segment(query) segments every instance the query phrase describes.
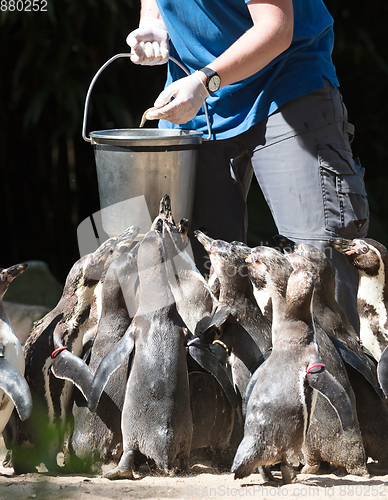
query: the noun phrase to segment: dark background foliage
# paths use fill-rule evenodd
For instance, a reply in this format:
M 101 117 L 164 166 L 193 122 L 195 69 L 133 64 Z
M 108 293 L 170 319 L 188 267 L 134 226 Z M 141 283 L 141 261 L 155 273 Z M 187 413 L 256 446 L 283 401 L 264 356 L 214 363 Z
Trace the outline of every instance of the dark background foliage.
M 81 137 L 82 119 L 86 93 L 92 78 L 100 66 L 115 54 L 129 51 L 125 41 L 126 35 L 138 25 L 139 2 L 134 0 L 60 0 L 48 0 L 48 12 L 0 11 L 0 179 L 2 200 L 1 221 L 0 266 L 5 267 L 22 261 L 35 259 L 46 261 L 57 278 L 63 282 L 71 266 L 78 258 L 77 227 L 89 215 L 100 210 L 93 150 Z M 385 170 L 387 161 L 387 126 L 388 98 L 386 93 L 388 78 L 388 62 L 386 46 L 386 21 L 388 17 L 388 2 L 384 0 L 357 3 L 345 0 L 326 0 L 326 4 L 335 20 L 336 45 L 333 56 L 350 120 L 357 127 L 353 150 L 367 170 L 366 181 L 371 211 L 370 235 L 388 245 L 388 229 L 385 222 L 388 214 L 387 177 Z M 107 68 L 98 80 L 93 91 L 88 121 L 88 131 L 115 128 L 137 127 L 143 111 L 151 105 L 163 86 L 165 71 L 163 66 L 150 68 L 135 66 L 127 59 L 119 59 Z M 253 184 L 249 199 L 251 244 L 266 243 L 276 231 L 257 185 Z

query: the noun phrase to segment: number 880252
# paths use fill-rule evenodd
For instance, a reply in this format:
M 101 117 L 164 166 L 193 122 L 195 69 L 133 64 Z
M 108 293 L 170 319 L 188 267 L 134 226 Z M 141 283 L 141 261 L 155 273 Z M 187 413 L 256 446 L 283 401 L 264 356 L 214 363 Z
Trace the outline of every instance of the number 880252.
M 0 11 L 5 12 L 5 11 L 14 12 L 14 11 L 21 12 L 38 12 L 47 11 L 47 4 L 48 4 L 47 0 L 1 0 L 0 5 Z

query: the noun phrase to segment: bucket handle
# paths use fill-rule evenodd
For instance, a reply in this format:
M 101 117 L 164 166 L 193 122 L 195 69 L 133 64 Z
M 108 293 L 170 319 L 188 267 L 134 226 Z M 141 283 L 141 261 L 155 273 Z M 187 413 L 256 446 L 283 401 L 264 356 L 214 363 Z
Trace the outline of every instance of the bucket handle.
M 132 53 L 119 53 L 112 57 L 106 62 L 102 65 L 93 78 L 90 84 L 86 97 L 83 117 L 82 138 L 87 142 L 92 142 L 92 139 L 86 135 L 86 129 L 87 117 L 89 105 L 90 98 L 92 90 L 97 79 L 105 68 L 109 65 L 115 60 L 122 57 L 130 57 Z M 208 130 L 208 137 L 202 140 L 210 140 L 211 136 L 211 129 L 207 106 L 206 102 L 204 102 L 203 105 L 205 113 Z M 190 74 L 186 67 L 179 62 L 177 60 L 170 56 L 169 59 L 179 66 L 187 75 L 191 75 Z

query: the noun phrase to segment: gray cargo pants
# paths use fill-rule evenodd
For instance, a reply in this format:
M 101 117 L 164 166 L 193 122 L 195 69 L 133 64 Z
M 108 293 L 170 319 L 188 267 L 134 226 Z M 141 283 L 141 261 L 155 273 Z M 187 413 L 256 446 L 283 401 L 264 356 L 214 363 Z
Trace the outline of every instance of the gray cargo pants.
M 203 142 L 200 148 L 191 229 L 206 229 L 209 236 L 216 239 L 246 241 L 247 220 L 246 199 L 254 172 L 272 214 L 279 233 L 299 243 L 303 242 L 311 244 L 325 251 L 332 263 L 336 279 L 336 296 L 358 333 L 359 329 L 356 300 L 358 285 L 358 273 L 343 255 L 327 246 L 327 239 L 334 237 L 346 238 L 365 237 L 368 228 L 369 208 L 363 180 L 364 172 L 358 161 L 353 159 L 350 145 L 352 127 L 347 120 L 347 111 L 343 104 L 340 92 L 326 81 L 325 86 L 309 95 L 298 98 L 282 106 L 277 112 L 242 134 L 231 139 Z M 194 256 L 198 267 L 204 273 L 209 266 L 203 247 L 191 237 Z

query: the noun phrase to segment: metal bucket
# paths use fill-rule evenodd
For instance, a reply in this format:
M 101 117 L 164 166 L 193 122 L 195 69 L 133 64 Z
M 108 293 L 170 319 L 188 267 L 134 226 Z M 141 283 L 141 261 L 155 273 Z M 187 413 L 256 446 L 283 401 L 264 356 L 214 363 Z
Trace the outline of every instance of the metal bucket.
M 140 235 L 145 234 L 149 229 L 153 220 L 159 212 L 159 203 L 164 194 L 169 194 L 174 217 L 177 223 L 182 218 L 190 219 L 193 205 L 194 188 L 198 147 L 202 140 L 202 132 L 178 129 L 114 129 L 90 132 L 89 137 L 86 136 L 86 121 L 91 90 L 98 76 L 106 66 L 119 57 L 130 57 L 127 53 L 114 56 L 101 67 L 91 82 L 86 99 L 82 134 L 84 139 L 92 144 L 94 148 L 103 229 L 110 236 L 116 236 L 131 225 L 141 225 Z

